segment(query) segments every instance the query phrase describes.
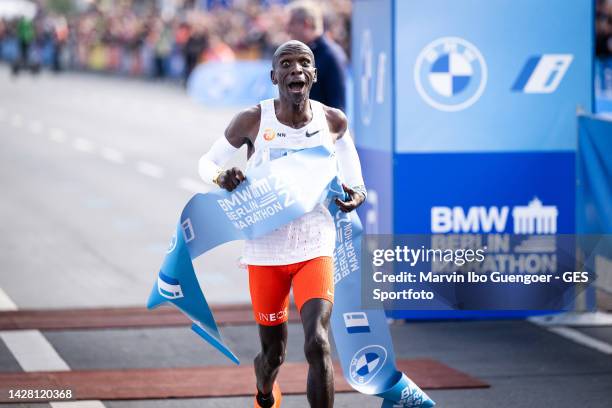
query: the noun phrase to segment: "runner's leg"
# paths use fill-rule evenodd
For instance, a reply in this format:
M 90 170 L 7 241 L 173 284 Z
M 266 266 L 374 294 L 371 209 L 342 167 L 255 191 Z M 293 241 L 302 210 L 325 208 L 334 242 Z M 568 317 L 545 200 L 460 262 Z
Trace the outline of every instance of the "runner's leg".
M 259 266 L 249 265 L 249 285 L 255 320 L 258 324 L 261 346 L 261 350 L 254 359 L 254 365 L 256 377 L 256 383 L 258 394 L 257 398 L 259 405 L 263 408 L 273 406 L 274 401 L 271 395 L 276 377 L 280 367 L 284 360 L 286 351 L 289 293 L 291 285 L 291 278 L 286 266 Z
M 314 298 L 307 301 L 301 308 L 301 315 L 305 336 L 304 352 L 309 365 L 307 385 L 307 397 L 311 407 L 324 408 L 329 408 L 333 407 L 334 401 L 334 376 L 328 335 L 330 318 L 333 304 L 330 301 L 318 298 Z
M 255 358 L 254 362 L 257 381 L 257 387 L 258 391 L 266 396 L 272 392 L 273 385 L 280 367 L 284 360 L 286 352 L 287 334 L 287 324 L 286 322 L 276 326 L 270 326 L 258 325 L 261 344 L 261 351 Z

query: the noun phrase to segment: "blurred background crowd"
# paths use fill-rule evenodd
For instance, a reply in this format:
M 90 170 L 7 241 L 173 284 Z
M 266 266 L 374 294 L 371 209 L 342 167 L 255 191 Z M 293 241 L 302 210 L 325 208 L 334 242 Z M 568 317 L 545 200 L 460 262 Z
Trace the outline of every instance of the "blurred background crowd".
M 270 57 L 277 46 L 288 39 L 285 29 L 287 22 L 286 5 L 290 0 L 40 0 L 36 1 L 16 0 L 1 0 L 0 5 L 0 56 L 7 61 L 16 61 L 25 54 L 35 70 L 44 65 L 58 71 L 65 69 L 91 70 L 145 77 L 185 79 L 198 63 L 212 61 L 252 60 Z M 327 35 L 340 45 L 349 55 L 350 49 L 350 26 L 351 0 L 317 1 L 322 6 Z
M 57 71 L 64 69 L 88 70 L 154 78 L 186 79 L 198 63 L 212 61 L 252 60 L 269 58 L 278 45 L 288 39 L 285 29 L 287 22 L 286 4 L 291 0 L 4 0 L 0 2 L 0 59 L 7 61 L 15 61 L 25 54 L 35 70 L 45 65 Z M 326 35 L 340 45 L 350 59 L 350 28 L 351 0 L 315 0 L 323 9 Z M 612 57 L 612 0 L 596 0 L 596 41 L 595 52 L 601 61 Z

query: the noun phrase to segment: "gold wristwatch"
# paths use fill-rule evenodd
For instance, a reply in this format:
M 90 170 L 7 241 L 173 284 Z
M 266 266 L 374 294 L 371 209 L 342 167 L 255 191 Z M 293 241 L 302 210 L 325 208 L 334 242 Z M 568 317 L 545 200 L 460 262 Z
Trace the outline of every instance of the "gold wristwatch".
M 219 181 L 220 176 L 224 173 L 224 170 L 220 168 L 221 169 L 217 170 L 216 174 L 213 179 L 213 183 L 219 186 L 220 186 Z

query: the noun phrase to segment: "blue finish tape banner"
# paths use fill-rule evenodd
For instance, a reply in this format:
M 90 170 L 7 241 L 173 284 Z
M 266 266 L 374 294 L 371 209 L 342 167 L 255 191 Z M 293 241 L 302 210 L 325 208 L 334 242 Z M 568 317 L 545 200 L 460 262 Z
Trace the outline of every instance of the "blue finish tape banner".
M 397 370 L 391 336 L 383 310 L 363 310 L 360 303 L 361 279 L 361 224 L 355 212 L 342 213 L 335 204 L 333 198 L 344 194 L 337 173 L 336 155 L 322 146 L 304 150 L 267 163 L 248 172 L 246 181 L 231 193 L 220 189 L 204 194 L 197 194 L 186 205 L 147 304 L 150 309 L 166 302 L 176 306 L 194 322 L 191 329 L 237 364 L 239 360 L 224 343 L 194 272 L 192 260 L 214 247 L 233 240 L 250 239 L 261 236 L 312 210 L 318 203 L 325 203 L 334 219 L 337 233 L 334 260 L 335 302 L 332 315 L 332 330 L 345 378 L 352 387 L 363 393 L 384 398 L 382 407 L 433 407 L 435 403 L 404 374 Z

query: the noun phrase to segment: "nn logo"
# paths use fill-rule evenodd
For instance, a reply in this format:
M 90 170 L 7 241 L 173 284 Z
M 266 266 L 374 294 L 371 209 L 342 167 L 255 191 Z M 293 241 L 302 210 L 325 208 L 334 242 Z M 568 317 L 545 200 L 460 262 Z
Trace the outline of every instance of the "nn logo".
M 543 54 L 545 55 L 533 56 L 528 59 L 511 89 L 516 92 L 531 93 L 552 93 L 557 89 L 563 78 L 573 59 L 573 55 L 569 54 Z
M 557 230 L 557 224 L 558 210 L 556 206 L 546 206 L 536 197 L 525 206 L 514 206 L 511 211 L 509 206 L 495 207 L 473 206 L 466 209 L 458 206 L 452 207 L 431 207 L 431 233 L 474 233 L 505 232 L 509 215 L 512 214 L 513 222 L 512 233 L 517 234 L 555 234 Z

